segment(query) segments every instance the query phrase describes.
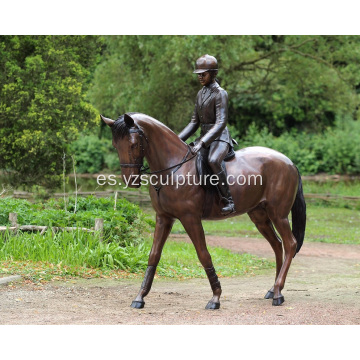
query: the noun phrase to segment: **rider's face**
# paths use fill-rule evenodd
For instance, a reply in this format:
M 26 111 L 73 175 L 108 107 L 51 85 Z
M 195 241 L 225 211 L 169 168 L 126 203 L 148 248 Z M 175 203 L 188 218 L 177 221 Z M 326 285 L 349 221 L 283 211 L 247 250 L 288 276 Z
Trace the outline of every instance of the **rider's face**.
M 213 82 L 213 77 L 210 73 L 209 71 L 205 71 L 207 72 L 200 73 L 198 74 L 198 78 L 201 85 L 206 86 Z

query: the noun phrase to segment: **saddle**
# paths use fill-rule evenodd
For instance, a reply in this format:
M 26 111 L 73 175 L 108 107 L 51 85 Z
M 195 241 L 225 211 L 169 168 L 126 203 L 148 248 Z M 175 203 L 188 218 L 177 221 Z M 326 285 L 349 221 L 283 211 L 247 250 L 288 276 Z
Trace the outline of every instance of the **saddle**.
M 214 189 L 214 185 L 212 185 L 209 178 L 213 173 L 210 168 L 207 161 L 208 156 L 209 152 L 209 149 L 203 148 L 197 153 L 196 162 L 196 169 L 199 179 L 201 186 L 206 190 Z M 235 156 L 235 152 L 232 146 L 228 153 L 222 162 L 221 166 L 226 173 L 226 169 L 225 162 L 232 160 Z

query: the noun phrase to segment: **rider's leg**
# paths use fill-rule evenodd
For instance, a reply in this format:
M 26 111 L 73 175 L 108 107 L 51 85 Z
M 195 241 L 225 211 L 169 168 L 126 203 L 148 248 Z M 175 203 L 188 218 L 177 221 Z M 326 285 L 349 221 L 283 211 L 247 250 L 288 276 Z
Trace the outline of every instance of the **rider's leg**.
M 226 173 L 222 167 L 222 162 L 227 154 L 229 149 L 229 145 L 225 142 L 221 141 L 214 141 L 210 146 L 208 161 L 210 167 L 214 174 L 218 175 L 218 189 L 221 196 L 225 204 L 221 211 L 224 216 L 230 213 L 235 211 L 234 204 L 229 188 L 227 181 Z

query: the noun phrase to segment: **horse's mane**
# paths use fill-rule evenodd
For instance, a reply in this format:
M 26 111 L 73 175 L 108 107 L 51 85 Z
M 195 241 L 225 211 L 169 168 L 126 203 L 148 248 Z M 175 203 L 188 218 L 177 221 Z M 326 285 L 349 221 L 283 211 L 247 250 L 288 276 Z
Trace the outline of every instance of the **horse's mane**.
M 176 134 L 169 128 L 164 124 L 156 119 L 148 115 L 142 113 L 136 112 L 129 112 L 125 115 L 131 116 L 135 122 L 135 125 L 141 128 L 146 124 L 148 124 L 152 127 L 156 127 L 157 131 L 161 129 L 160 128 L 171 136 L 178 138 Z M 114 137 L 121 139 L 129 135 L 130 131 L 130 126 L 126 123 L 124 118 L 125 114 L 119 116 L 117 120 L 116 120 L 111 128 Z
M 124 115 L 122 115 L 118 117 L 113 126 L 111 128 L 113 134 L 116 138 L 120 137 L 120 139 L 124 138 L 125 136 L 129 135 L 130 131 L 130 129 L 124 120 Z M 133 115 L 137 113 L 135 112 L 130 112 L 132 113 L 126 113 L 129 115 Z

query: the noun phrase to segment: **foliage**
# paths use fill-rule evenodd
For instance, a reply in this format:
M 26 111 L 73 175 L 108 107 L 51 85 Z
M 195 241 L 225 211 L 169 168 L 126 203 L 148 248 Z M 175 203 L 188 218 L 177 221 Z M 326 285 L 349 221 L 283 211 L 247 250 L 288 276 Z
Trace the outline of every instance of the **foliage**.
M 219 63 L 219 77 L 221 84 L 229 93 L 229 122 L 235 126 L 240 135 L 244 135 L 251 123 L 268 129 L 271 133 L 278 135 L 293 128 L 319 131 L 334 124 L 335 117 L 346 115 L 356 118 L 359 101 L 358 90 L 360 86 L 359 50 L 360 38 L 356 36 L 257 36 L 110 36 L 105 38 L 107 48 L 102 62 L 96 70 L 93 85 L 89 95 L 93 104 L 107 116 L 115 118 L 124 112 L 135 111 L 146 113 L 160 120 L 176 131 L 180 131 L 190 119 L 199 85 L 195 75 L 191 73 L 196 59 L 206 53 L 216 56 Z
M 117 244 L 104 244 L 90 234 L 78 233 L 76 237 L 68 233 L 60 233 L 54 236 L 48 231 L 45 235 L 33 234 L 23 234 L 19 236 L 11 236 L 8 232 L 4 238 L 0 238 L 0 272 L 13 273 L 22 275 L 27 281 L 36 282 L 74 278 L 94 278 L 98 277 L 107 278 L 124 278 L 134 276 L 142 277 L 147 265 L 148 254 L 151 244 L 147 241 L 141 244 L 134 246 L 121 247 Z M 205 272 L 198 259 L 193 245 L 181 242 L 168 242 L 164 249 L 162 257 L 157 269 L 157 276 L 179 279 L 198 278 L 206 278 Z M 273 262 L 248 254 L 237 254 L 225 249 L 208 247 L 213 259 L 219 276 L 224 277 L 256 274 L 263 270 L 274 267 Z
M 32 204 L 26 200 L 7 198 L 1 199 L 0 204 L 0 225 L 10 225 L 8 218 L 9 212 L 16 212 L 18 215 L 18 223 L 21 225 L 33 225 L 69 227 L 83 227 L 90 228 L 94 226 L 95 218 L 104 218 L 104 240 L 109 243 L 113 242 L 121 246 L 128 244 L 138 244 L 144 241 L 143 231 L 153 222 L 147 219 L 138 206 L 133 204 L 122 198 L 117 200 L 117 209 L 113 210 L 114 204 L 114 199 L 108 198 L 97 198 L 90 196 L 78 198 L 77 203 L 77 210 L 74 214 L 75 198 L 70 198 L 66 205 L 67 212 L 64 209 L 64 199 L 57 200 L 51 199 L 45 202 Z
M 120 269 L 135 272 L 146 267 L 147 263 L 148 252 L 143 243 L 130 246 L 122 246 L 116 242 L 105 242 L 99 241 L 99 236 L 83 232 L 79 230 L 74 233 L 60 232 L 54 235 L 50 229 L 44 235 L 23 233 L 15 237 L 8 232 L 5 236 L 0 237 L 0 259 L 5 260 L 23 261 L 26 260 L 48 262 L 52 264 L 63 264 L 69 266 L 76 266 L 90 268 Z
M 32 204 L 25 200 L 6 198 L 0 202 L 0 225 L 8 225 L 8 212 L 17 212 L 19 224 L 27 223 L 43 225 L 74 226 L 89 226 L 94 217 L 103 217 L 108 225 L 115 228 L 112 232 L 108 230 L 104 240 L 100 241 L 98 234 L 87 233 L 80 230 L 69 232 L 59 232 L 55 234 L 49 229 L 45 234 L 20 232 L 16 236 L 8 230 L 0 236 L 0 273 L 5 272 L 21 274 L 29 281 L 35 282 L 76 277 L 90 278 L 95 277 L 126 277 L 131 273 L 142 273 L 146 269 L 151 243 L 143 231 L 146 227 L 146 222 L 153 225 L 152 221 L 144 218 L 138 207 L 122 199 L 118 200 L 118 215 L 112 209 L 113 203 L 112 199 L 88 197 L 78 199 L 77 205 L 78 211 L 75 215 L 69 212 L 74 210 L 73 198 L 67 205 L 68 212 L 62 210 L 64 205 L 63 200 L 50 200 L 44 203 Z M 182 243 L 168 242 L 165 247 L 161 261 L 158 267 L 158 276 L 181 278 L 205 277 L 205 273 L 198 259 L 193 245 Z M 246 274 L 253 274 L 273 266 L 272 262 L 247 254 L 236 254 L 222 248 L 210 248 L 219 276 L 236 276 Z
M 119 169 L 119 159 L 117 153 L 113 148 L 111 139 L 101 138 L 95 135 L 87 135 L 83 134 L 80 138 L 71 144 L 71 153 L 75 153 L 76 163 L 76 169 L 77 173 L 98 173 L 105 168 L 114 171 Z
M 105 144 L 95 135 L 88 135 L 86 136 L 82 136 L 77 140 L 71 144 L 71 152 L 75 154 L 76 160 L 76 169 L 78 173 L 95 173 L 99 172 L 103 169 L 104 163 L 104 154 L 107 149 Z
M 329 127 L 322 132 L 317 134 L 308 134 L 304 132 L 293 131 L 284 133 L 278 137 L 273 136 L 265 127 L 261 130 L 254 125 L 250 126 L 247 136 L 242 141 L 241 146 L 263 146 L 272 148 L 281 152 L 291 159 L 299 169 L 302 175 L 309 174 L 314 174 L 324 172 L 331 174 L 356 174 L 360 173 L 360 121 L 354 121 L 350 119 L 344 119 L 341 123 L 339 120 L 333 128 Z
M 79 136 L 79 132 L 95 124 L 96 111 L 85 98 L 85 94 L 88 88 L 93 70 L 99 60 L 99 55 L 102 48 L 102 41 L 100 37 L 88 36 L 0 36 L 0 168 L 9 171 L 12 175 L 12 185 L 24 184 L 30 186 L 34 184 L 53 187 L 59 184 L 63 167 L 63 154 L 67 153 L 69 144 Z M 71 161 L 66 164 L 68 170 L 72 166 Z

